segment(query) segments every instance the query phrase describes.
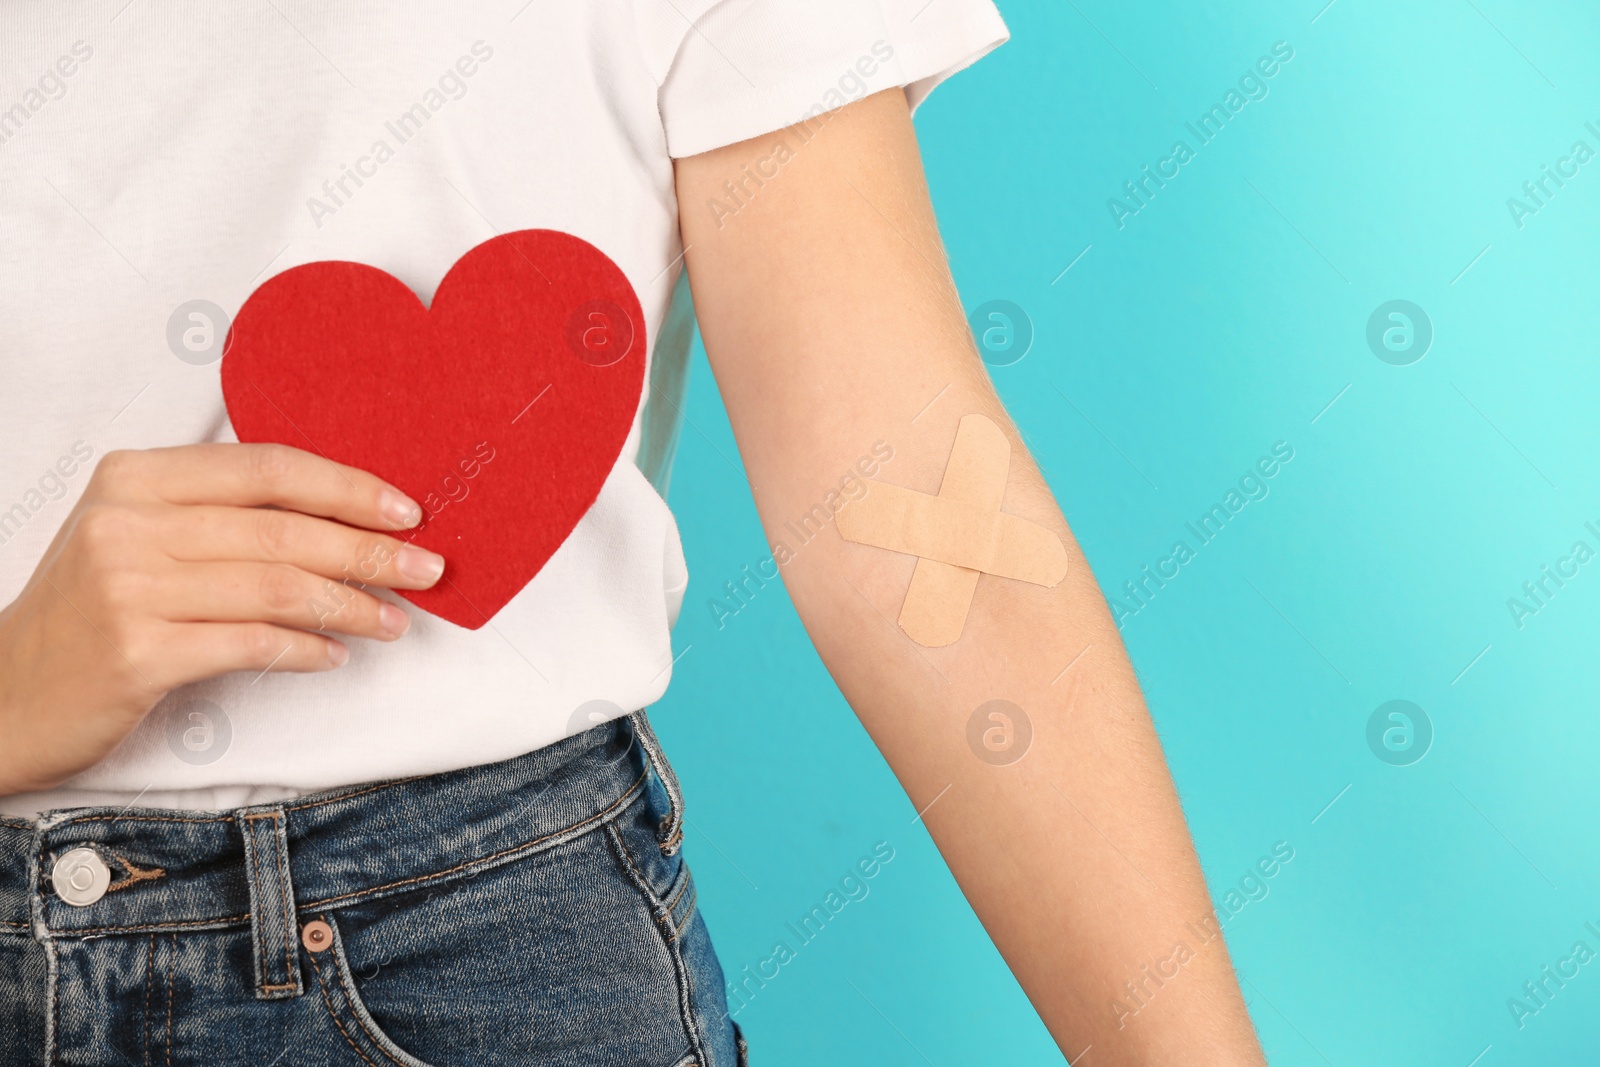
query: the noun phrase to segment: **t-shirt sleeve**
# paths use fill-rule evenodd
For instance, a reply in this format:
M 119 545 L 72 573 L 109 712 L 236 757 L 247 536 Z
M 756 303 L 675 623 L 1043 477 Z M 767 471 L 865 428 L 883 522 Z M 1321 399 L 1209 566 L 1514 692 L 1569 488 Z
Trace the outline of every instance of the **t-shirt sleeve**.
M 661 115 L 670 154 L 675 158 L 697 154 L 780 129 L 886 89 L 903 87 L 913 109 L 942 81 L 1008 40 L 1008 29 L 990 0 L 641 0 L 648 12 L 644 21 L 654 39 Z

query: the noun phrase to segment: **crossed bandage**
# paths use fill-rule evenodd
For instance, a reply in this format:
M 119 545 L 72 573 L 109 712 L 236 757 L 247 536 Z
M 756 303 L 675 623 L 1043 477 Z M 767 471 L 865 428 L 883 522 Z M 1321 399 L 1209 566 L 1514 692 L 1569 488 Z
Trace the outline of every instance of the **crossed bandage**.
M 1007 480 L 1011 448 L 1001 429 L 981 414 L 963 416 L 937 496 L 875 481 L 867 495 L 840 510 L 835 521 L 846 540 L 919 556 L 899 618 L 900 627 L 917 643 L 931 647 L 950 645 L 961 636 L 980 572 L 1046 586 L 1056 586 L 1067 573 L 1068 557 L 1060 538 L 1042 526 L 1000 511 Z

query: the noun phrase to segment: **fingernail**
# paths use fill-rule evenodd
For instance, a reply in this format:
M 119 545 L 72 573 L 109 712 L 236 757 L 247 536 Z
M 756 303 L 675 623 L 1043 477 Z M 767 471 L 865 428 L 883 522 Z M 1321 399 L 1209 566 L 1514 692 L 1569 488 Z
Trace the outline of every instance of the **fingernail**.
M 398 552 L 396 563 L 397 568 L 402 575 L 412 581 L 424 583 L 431 586 L 442 576 L 446 564 L 443 556 L 412 545 L 405 545 Z
M 333 641 L 328 641 L 328 659 L 333 667 L 338 667 L 346 663 L 349 657 L 349 651 L 343 644 Z
M 405 633 L 409 626 L 410 620 L 407 614 L 395 606 L 385 603 L 379 607 L 379 621 L 380 627 L 387 636 L 398 637 Z
M 421 518 L 421 509 L 419 505 L 402 494 L 392 490 L 383 490 L 380 501 L 380 508 L 385 517 L 397 528 L 410 528 L 418 524 Z

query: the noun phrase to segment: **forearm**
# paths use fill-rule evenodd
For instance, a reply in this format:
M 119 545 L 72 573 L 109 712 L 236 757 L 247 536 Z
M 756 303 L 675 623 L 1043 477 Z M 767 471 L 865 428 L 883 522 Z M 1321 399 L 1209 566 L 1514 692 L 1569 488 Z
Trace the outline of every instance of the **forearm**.
M 908 792 L 970 902 L 1069 1058 L 1093 1044 L 1097 1063 L 1208 1062 L 1202 1049 L 1214 1049 L 1217 1063 L 1250 1063 L 1251 1036 L 1220 935 L 1202 945 L 1195 932 L 1217 926 L 1161 751 L 1125 654 L 1093 578 L 1014 434 L 1016 452 L 1005 508 L 1058 532 L 1069 544 L 1070 576 L 1054 589 L 982 577 L 961 639 L 945 649 L 919 648 L 894 623 L 911 577 L 914 560 L 826 536 L 794 561 L 784 580 L 828 668 Z M 937 491 L 939 471 L 921 459 L 947 453 L 957 413 L 979 411 L 1000 419 L 986 390 L 964 384 L 949 389 L 946 418 L 929 413 L 904 433 L 884 477 L 929 493 Z M 802 506 L 775 485 L 758 493 L 771 536 L 782 538 L 781 517 Z M 1178 941 L 1195 951 L 1174 979 L 1152 981 L 1145 966 L 1169 960 Z M 977 709 L 996 700 L 1010 702 L 994 717 Z
M 849 107 L 805 140 L 792 133 L 793 158 L 735 217 L 715 222 L 701 201 L 770 150 L 770 138 L 709 155 L 679 169 L 685 240 L 705 340 L 786 586 L 829 670 L 902 782 L 978 915 L 1069 1057 L 1093 1044 L 1095 1063 L 1260 1062 L 1220 935 L 1203 944 L 1192 931 L 1213 922 L 1209 899 L 1149 717 L 1101 595 L 1043 479 L 1005 415 L 975 354 L 923 190 L 904 175 L 921 172 L 903 103 L 884 94 Z M 908 555 L 843 540 L 834 524 L 799 521 L 839 505 L 841 480 L 880 441 L 894 452 L 875 477 L 923 493 L 936 493 L 961 416 L 980 412 L 1002 427 L 1013 449 L 1003 509 L 1053 530 L 1068 547 L 1069 573 L 1055 588 L 981 576 L 959 641 L 941 649 L 916 645 L 896 623 L 917 560 Z M 1008 700 L 1025 714 L 1033 735 L 1023 758 L 998 766 L 969 745 L 969 721 L 980 704 Z M 1181 940 L 1193 954 L 1158 990 L 1142 965 L 1169 958 Z M 1124 982 L 1144 985 L 1136 1015 L 1113 1006 L 1135 1008 Z

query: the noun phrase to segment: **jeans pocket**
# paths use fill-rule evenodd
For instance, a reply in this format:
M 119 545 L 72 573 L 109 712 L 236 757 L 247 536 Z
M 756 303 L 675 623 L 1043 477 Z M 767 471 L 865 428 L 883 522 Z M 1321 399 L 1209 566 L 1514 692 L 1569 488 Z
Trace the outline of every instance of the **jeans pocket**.
M 304 907 L 300 917 L 338 923 L 330 948 L 314 955 L 308 993 L 326 1002 L 329 1024 L 319 1039 L 353 1049 L 347 1067 L 419 1067 L 419 1060 L 442 1067 L 500 1067 L 550 1062 L 638 1064 L 661 1067 L 680 1063 L 697 1049 L 685 1012 L 682 960 L 674 928 L 656 917 L 670 913 L 691 932 L 686 907 L 694 898 L 680 859 L 667 860 L 686 880 L 667 882 L 662 907 L 653 907 L 635 879 L 621 871 L 608 824 L 552 849 L 477 874 L 327 911 Z M 638 796 L 629 806 L 630 836 L 661 856 Z M 724 1067 L 735 1062 L 731 1051 L 723 1061 L 700 1056 L 700 1067 Z
M 656 837 L 658 822 L 645 804 L 630 817 L 621 818 L 605 829 L 620 871 L 638 893 L 674 965 L 679 988 L 683 1024 L 691 1042 L 694 1061 L 702 1067 L 734 1067 L 748 1061 L 742 1039 L 728 1011 L 724 977 L 699 910 L 697 890 L 688 864 L 675 852 L 668 854 Z
M 433 1067 L 403 1049 L 386 1034 L 373 1018 L 362 1001 L 346 955 L 336 918 L 331 913 L 311 916 L 326 923 L 332 931 L 332 946 L 318 952 L 307 952 L 319 996 L 334 1027 L 360 1062 L 368 1067 Z

